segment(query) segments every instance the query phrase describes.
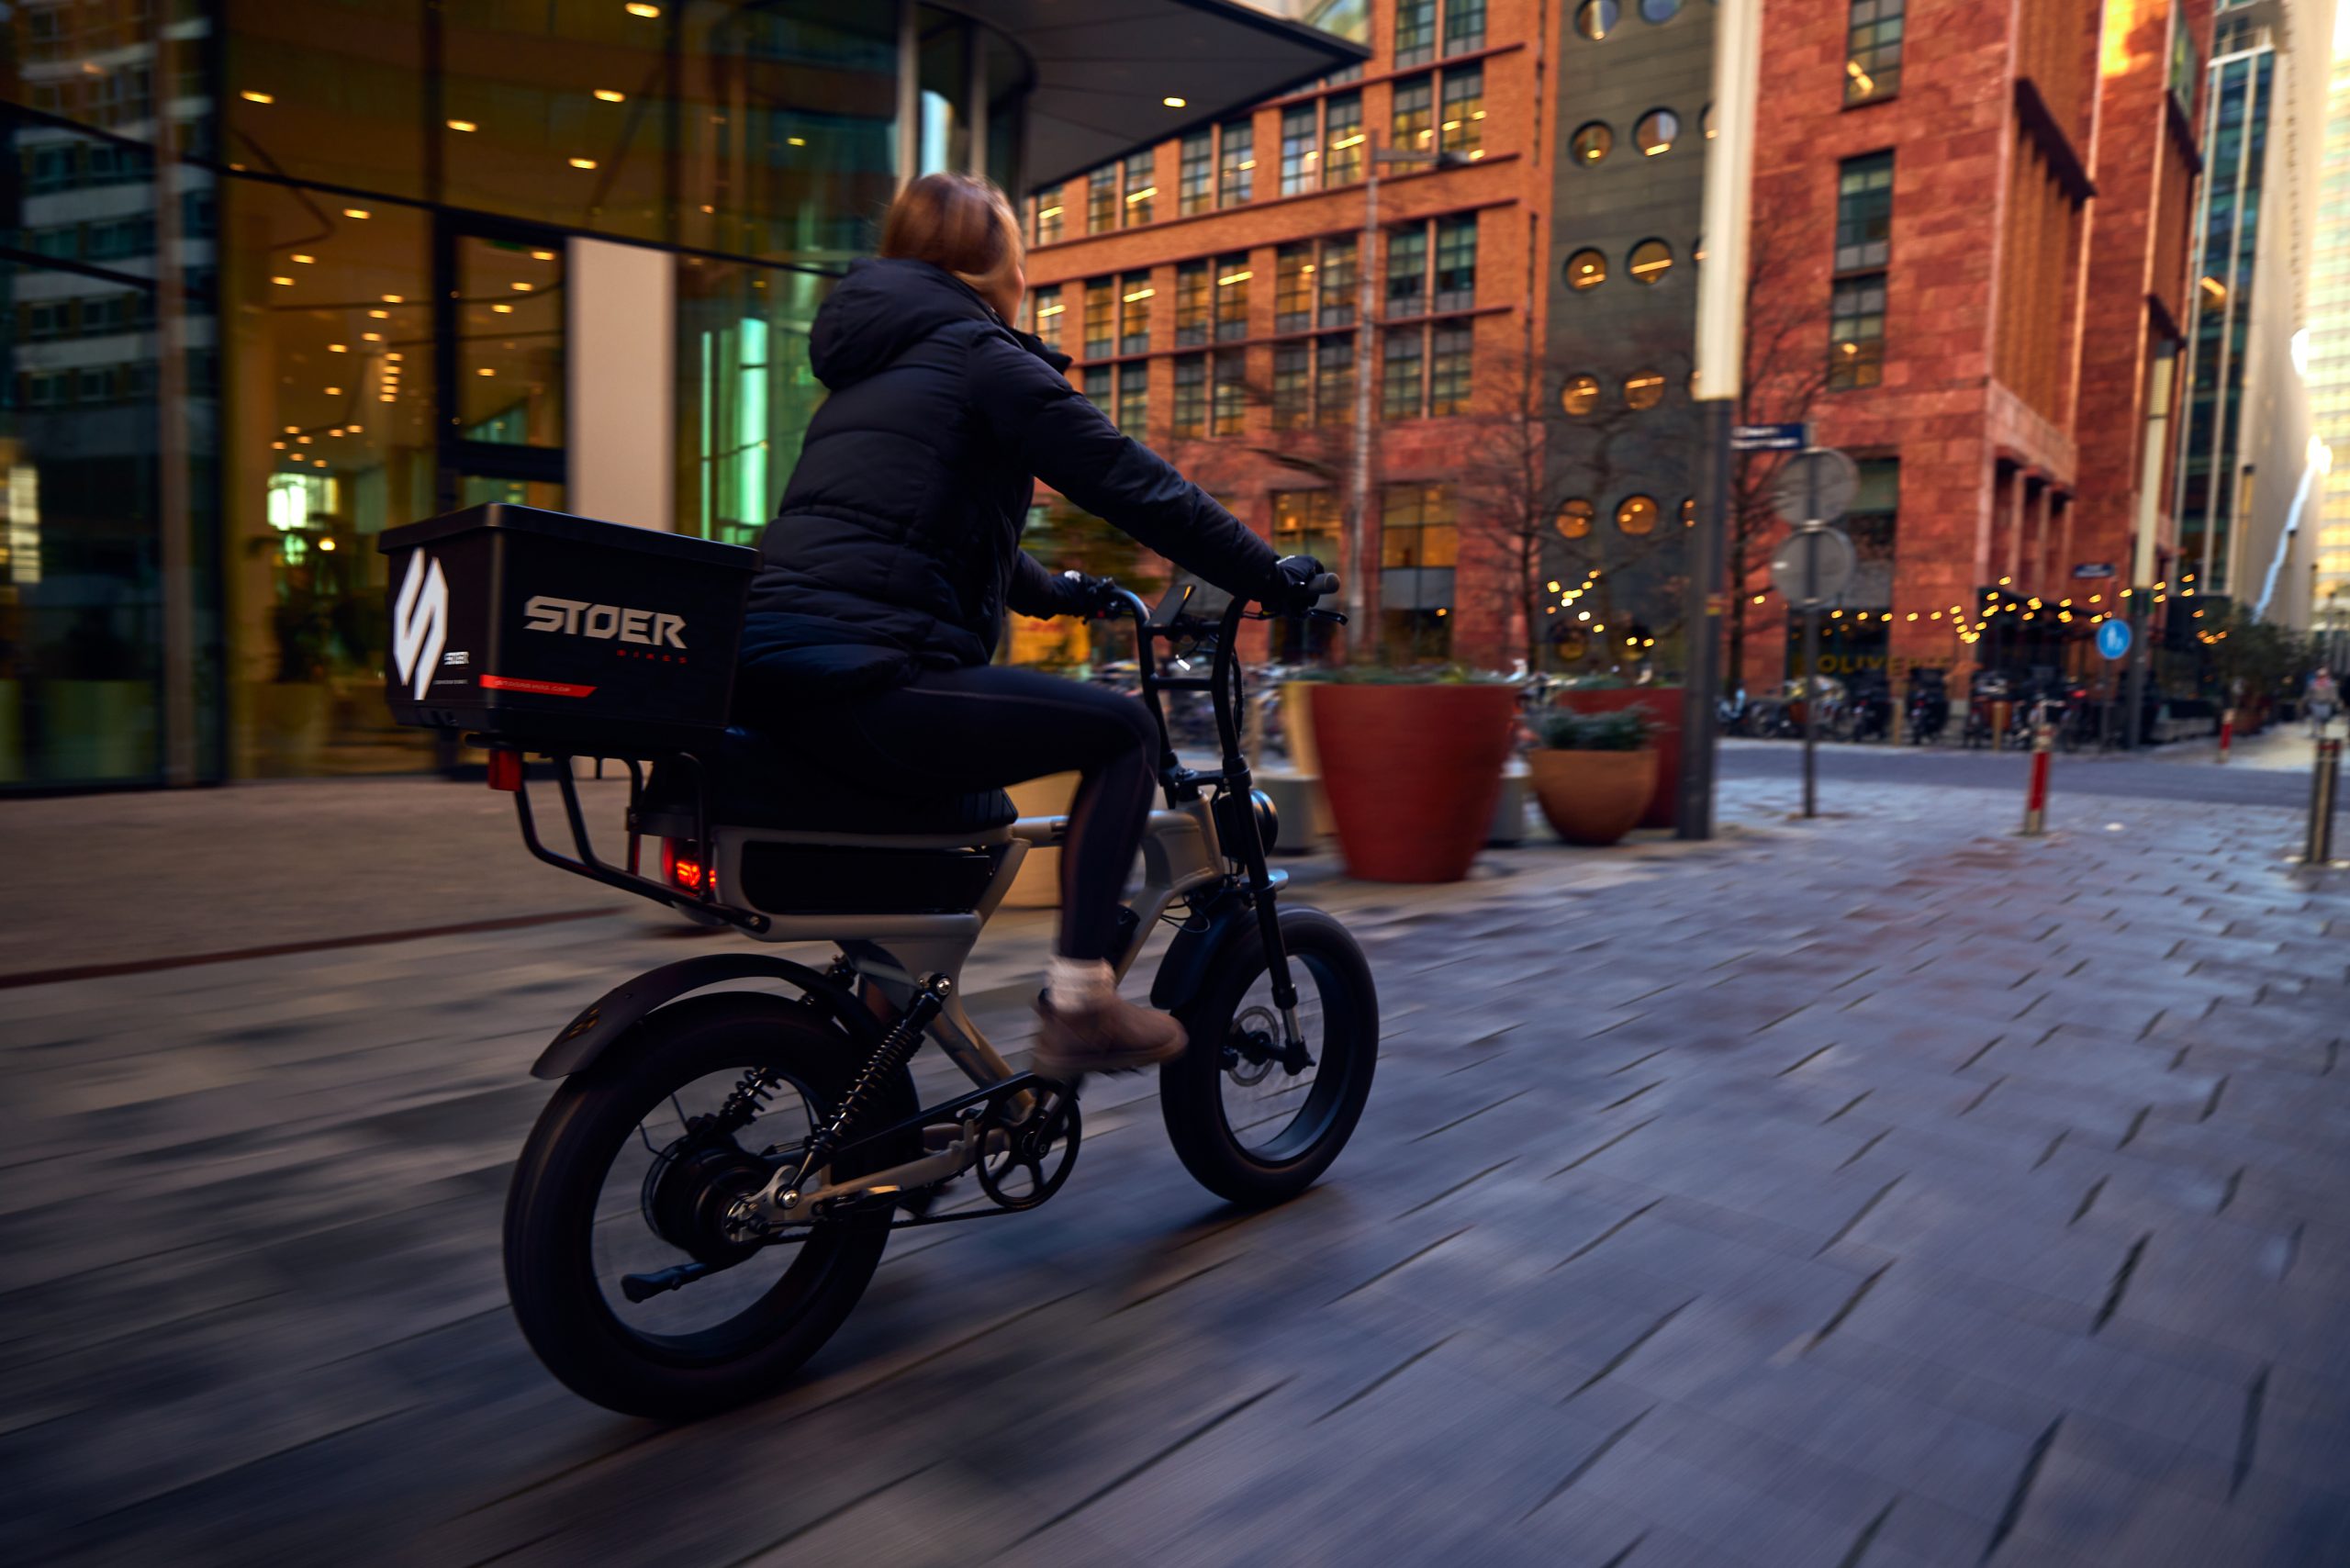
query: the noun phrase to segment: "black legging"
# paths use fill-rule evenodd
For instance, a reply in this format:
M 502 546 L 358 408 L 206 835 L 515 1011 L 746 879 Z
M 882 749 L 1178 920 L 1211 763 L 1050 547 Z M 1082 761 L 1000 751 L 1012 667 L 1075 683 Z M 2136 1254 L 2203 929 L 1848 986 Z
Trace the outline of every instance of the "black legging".
M 960 792 L 993 789 L 1067 770 L 1080 772 L 1061 861 L 1060 954 L 1080 960 L 1110 958 L 1118 905 L 1150 812 L 1159 734 L 1148 712 L 1136 699 L 1067 678 L 1018 668 L 984 666 L 923 674 L 906 686 L 811 711 L 828 770 L 886 793 Z

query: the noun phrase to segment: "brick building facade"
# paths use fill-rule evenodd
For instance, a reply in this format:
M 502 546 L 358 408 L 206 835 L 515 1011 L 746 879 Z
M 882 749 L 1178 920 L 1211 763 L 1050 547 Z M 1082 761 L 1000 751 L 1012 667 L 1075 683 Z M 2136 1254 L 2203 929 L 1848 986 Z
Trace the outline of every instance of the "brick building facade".
M 2168 422 L 2177 413 L 2178 381 L 2163 364 L 2178 343 L 2196 175 L 2196 102 L 2212 26 L 2209 0 L 2020 0 L 1986 7 L 1881 0 L 1815 0 L 1771 11 L 1763 38 L 1764 107 L 1755 170 L 1756 223 L 1809 238 L 1807 253 L 1754 278 L 1758 314 L 1815 313 L 1829 358 L 1824 383 L 1806 366 L 1762 365 L 1751 413 L 1811 420 L 1818 441 L 1861 460 L 1866 509 L 1855 522 L 1856 543 L 1888 564 L 1882 602 L 1841 606 L 1824 645 L 1830 673 L 2041 666 L 2082 667 L 2089 625 L 2119 608 L 2141 521 L 2171 541 Z M 1786 610 L 1758 570 L 1739 595 L 1748 685 L 1772 688 L 1789 671 Z M 2112 578 L 2074 575 L 2108 565 Z
M 1467 471 L 1504 436 L 1494 427 L 1538 393 L 1545 201 L 1544 0 L 1381 0 L 1371 15 L 1372 56 L 1362 67 L 1160 144 L 1029 199 L 1029 324 L 1075 359 L 1070 380 L 1285 552 L 1309 551 L 1349 571 L 1345 528 L 1357 476 L 1353 440 L 1363 267 L 1369 265 L 1372 318 L 1371 502 L 1365 523 L 1367 628 L 1356 629 L 1393 656 L 1506 665 L 1516 644 L 1514 574 L 1484 526 Z M 1051 501 L 1040 521 L 1044 558 L 1097 561 L 1146 578 L 1163 571 Z M 1362 255 L 1371 154 L 1393 148 L 1429 156 L 1379 167 L 1376 253 Z M 1063 628 L 1016 627 L 1015 655 L 1050 660 L 1071 653 Z

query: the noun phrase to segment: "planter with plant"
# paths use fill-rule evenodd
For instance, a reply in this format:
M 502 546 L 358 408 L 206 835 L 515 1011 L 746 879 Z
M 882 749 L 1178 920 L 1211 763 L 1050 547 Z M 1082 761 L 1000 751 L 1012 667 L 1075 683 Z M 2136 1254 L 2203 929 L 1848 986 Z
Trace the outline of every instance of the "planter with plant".
M 1517 698 L 1514 687 L 1454 672 L 1357 666 L 1339 671 L 1314 689 L 1309 714 L 1322 780 L 1348 874 L 1368 880 L 1429 883 L 1461 879 L 1487 838 L 1510 749 Z
M 1630 707 L 1611 711 L 1587 714 L 1557 708 L 1540 715 L 1536 724 L 1539 745 L 1528 756 L 1537 799 L 1544 817 L 1565 843 L 1602 846 L 1617 842 L 1641 821 L 1655 788 L 1660 757 L 1651 739 L 1659 722 L 1646 707 Z

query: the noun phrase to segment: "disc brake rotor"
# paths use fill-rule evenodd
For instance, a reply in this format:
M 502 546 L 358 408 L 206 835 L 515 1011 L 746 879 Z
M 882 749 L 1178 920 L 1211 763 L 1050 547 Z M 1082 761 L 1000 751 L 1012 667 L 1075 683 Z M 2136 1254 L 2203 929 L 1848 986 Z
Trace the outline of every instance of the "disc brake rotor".
M 1236 1016 L 1229 1029 L 1224 1053 L 1225 1072 L 1240 1087 L 1254 1087 L 1265 1081 L 1279 1063 L 1279 1020 L 1264 1006 L 1252 1006 Z

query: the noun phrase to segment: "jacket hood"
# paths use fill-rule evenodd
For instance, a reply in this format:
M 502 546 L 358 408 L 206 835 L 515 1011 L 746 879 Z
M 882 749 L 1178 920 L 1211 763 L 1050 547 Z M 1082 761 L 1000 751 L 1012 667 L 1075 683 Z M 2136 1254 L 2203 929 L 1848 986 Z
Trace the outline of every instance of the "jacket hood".
M 1000 321 L 995 313 L 970 287 L 945 271 L 923 262 L 902 259 L 857 260 L 820 308 L 811 331 L 811 366 L 827 387 L 839 391 L 883 369 L 909 347 L 946 327 L 963 320 Z

